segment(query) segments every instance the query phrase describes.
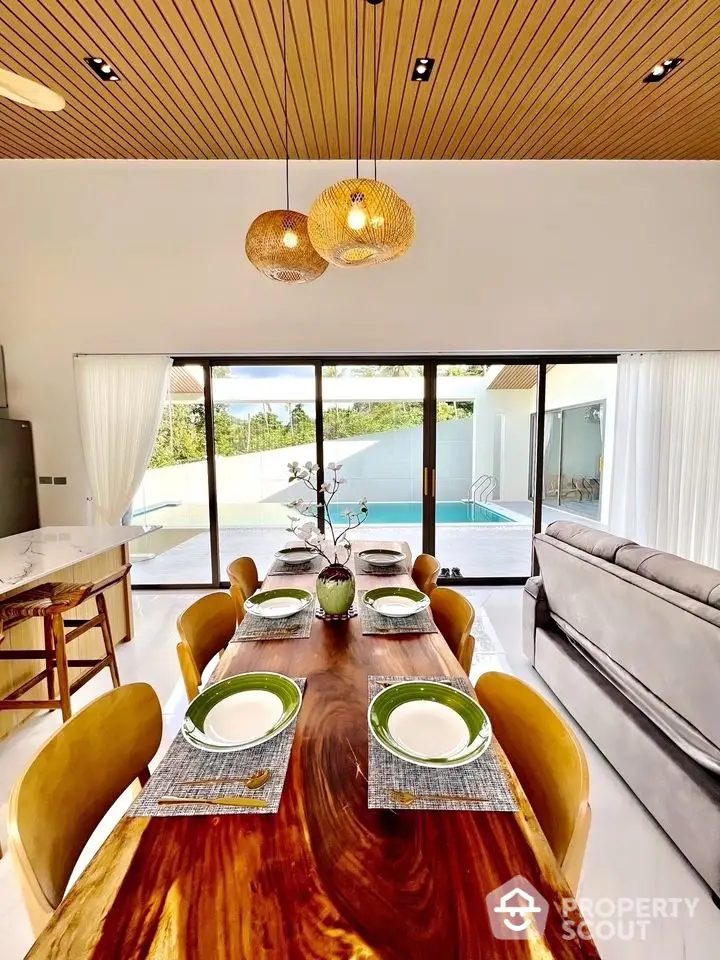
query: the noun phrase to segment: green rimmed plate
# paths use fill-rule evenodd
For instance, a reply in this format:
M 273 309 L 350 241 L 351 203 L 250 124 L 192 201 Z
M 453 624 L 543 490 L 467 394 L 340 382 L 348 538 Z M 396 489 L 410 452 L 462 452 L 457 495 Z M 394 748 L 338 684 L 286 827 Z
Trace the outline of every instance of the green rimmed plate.
M 279 588 L 277 589 L 257 592 L 245 601 L 245 611 L 254 615 L 271 619 L 276 619 L 291 616 L 301 611 L 312 601 L 313 595 L 307 590 L 295 588 Z
M 224 679 L 201 692 L 188 706 L 181 728 L 186 741 L 199 748 L 213 752 L 228 752 L 250 748 L 271 739 L 283 731 L 298 715 L 303 695 L 294 680 L 283 675 L 270 672 L 252 672 Z
M 358 557 L 370 565 L 379 567 L 390 566 L 401 562 L 405 559 L 405 555 L 400 551 L 383 548 L 371 549 L 364 550 L 358 553 Z
M 280 549 L 275 553 L 275 557 L 285 563 L 290 564 L 301 564 L 308 563 L 315 559 L 319 554 L 303 546 L 297 546 Z
M 430 603 L 430 598 L 425 594 L 415 589 L 402 587 L 380 587 L 366 591 L 363 597 L 363 602 L 380 614 L 389 617 L 408 617 L 426 609 Z
M 400 759 L 417 765 L 438 768 L 456 767 L 467 764 L 479 758 L 488 748 L 493 737 L 490 721 L 486 713 L 474 698 L 449 685 L 427 680 L 398 681 L 373 697 L 368 709 L 368 722 L 372 735 L 381 746 Z

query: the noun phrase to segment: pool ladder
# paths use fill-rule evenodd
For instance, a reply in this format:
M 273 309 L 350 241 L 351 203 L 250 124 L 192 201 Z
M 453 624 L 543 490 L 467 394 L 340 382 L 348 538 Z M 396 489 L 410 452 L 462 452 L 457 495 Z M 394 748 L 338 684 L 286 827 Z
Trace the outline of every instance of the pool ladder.
M 498 483 L 497 478 L 491 475 L 483 474 L 473 481 L 468 490 L 467 497 L 461 498 L 461 502 L 469 504 L 478 505 L 486 502 L 497 487 Z

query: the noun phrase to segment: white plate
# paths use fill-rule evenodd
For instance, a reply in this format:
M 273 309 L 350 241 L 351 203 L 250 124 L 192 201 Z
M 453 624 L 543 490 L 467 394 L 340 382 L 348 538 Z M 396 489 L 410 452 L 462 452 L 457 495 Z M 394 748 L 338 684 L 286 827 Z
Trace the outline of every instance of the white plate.
M 381 615 L 391 617 L 404 617 L 411 616 L 427 607 L 429 603 L 429 599 L 426 601 L 415 601 L 409 598 L 401 596 L 389 596 L 375 599 L 373 605 L 375 610 Z
M 205 720 L 205 732 L 208 740 L 220 746 L 233 744 L 238 745 L 259 739 L 279 721 L 284 709 L 282 701 L 276 694 L 263 690 L 249 690 L 226 697 L 209 711 Z
M 260 591 L 253 595 L 245 601 L 245 609 L 247 613 L 264 618 L 275 619 L 292 616 L 296 614 L 307 606 L 312 600 L 313 595 L 309 591 L 295 588 L 279 588 L 274 590 Z
M 287 552 L 279 551 L 274 556 L 286 564 L 299 564 L 306 563 L 314 559 L 318 555 L 312 551 L 298 548 L 289 550 Z
M 391 735 L 403 749 L 419 758 L 449 758 L 468 746 L 470 739 L 470 732 L 464 719 L 452 709 L 444 704 L 426 700 L 418 700 L 400 704 L 388 717 L 388 729 Z
M 370 550 L 361 552 L 361 558 L 369 564 L 375 566 L 390 566 L 398 563 L 404 560 L 404 555 L 400 552 L 382 551 L 384 552 L 374 552 Z

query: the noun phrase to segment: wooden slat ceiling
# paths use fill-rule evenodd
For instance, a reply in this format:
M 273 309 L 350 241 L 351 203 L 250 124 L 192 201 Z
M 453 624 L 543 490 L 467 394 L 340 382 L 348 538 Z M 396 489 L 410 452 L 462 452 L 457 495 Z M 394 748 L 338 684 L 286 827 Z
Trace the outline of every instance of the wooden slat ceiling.
M 488 389 L 527 389 L 535 386 L 537 377 L 537 366 L 526 364 L 505 365 L 488 387 Z M 549 371 L 553 368 L 554 364 L 548 364 L 545 370 Z
M 720 0 L 387 0 L 377 9 L 360 0 L 362 156 L 372 155 L 372 10 L 376 9 L 381 34 L 378 46 L 378 154 L 383 158 L 703 158 L 720 159 Z M 0 65 L 42 82 L 66 95 L 67 109 L 48 115 L 0 99 L 0 157 L 163 158 L 276 158 L 283 155 L 280 0 L 4 0 L 0 4 Z M 356 120 L 354 38 L 354 0 L 288 0 L 291 157 L 346 158 L 354 156 Z M 82 61 L 87 55 L 102 55 L 123 76 L 120 83 L 101 83 Z M 677 56 L 685 62 L 660 84 L 640 82 L 658 61 Z M 410 83 L 411 67 L 419 56 L 436 57 L 435 70 L 429 83 Z

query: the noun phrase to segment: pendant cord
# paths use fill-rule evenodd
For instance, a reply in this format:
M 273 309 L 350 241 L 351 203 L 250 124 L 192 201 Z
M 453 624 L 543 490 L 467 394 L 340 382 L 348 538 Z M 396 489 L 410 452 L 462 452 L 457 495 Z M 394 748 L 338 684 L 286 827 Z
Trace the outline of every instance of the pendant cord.
M 283 56 L 284 78 L 284 108 L 285 130 L 285 168 L 286 190 L 286 209 L 288 212 L 290 208 L 289 201 L 289 160 L 288 107 L 288 79 L 287 62 L 286 39 L 286 0 L 282 0 L 282 36 Z
M 373 64 L 374 86 L 373 113 L 373 143 L 374 165 L 374 178 L 377 182 L 377 96 L 378 82 L 377 59 L 377 5 L 373 4 Z
M 360 85 L 359 62 L 359 4 L 362 0 L 356 0 L 355 5 L 355 52 L 356 96 L 356 179 L 359 179 L 360 138 L 361 132 L 360 109 Z

